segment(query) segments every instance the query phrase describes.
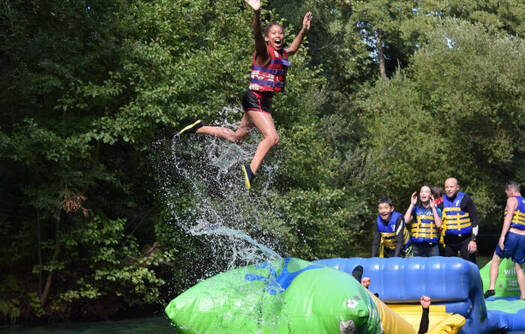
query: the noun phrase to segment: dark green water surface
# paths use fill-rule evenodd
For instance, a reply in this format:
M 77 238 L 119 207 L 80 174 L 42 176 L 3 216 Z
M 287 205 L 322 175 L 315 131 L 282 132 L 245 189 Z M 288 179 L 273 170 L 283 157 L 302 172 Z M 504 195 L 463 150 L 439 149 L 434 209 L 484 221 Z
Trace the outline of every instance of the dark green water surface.
M 126 334 L 131 333 L 135 334 L 158 333 L 178 333 L 178 332 L 167 317 L 152 317 L 148 318 L 141 318 L 125 320 L 115 321 L 87 322 L 83 323 L 57 324 L 26 327 L 19 327 L 7 329 L 0 329 L 1 334 L 7 333 L 46 334 L 54 333 L 61 334 L 71 334 L 75 333 L 90 334 Z

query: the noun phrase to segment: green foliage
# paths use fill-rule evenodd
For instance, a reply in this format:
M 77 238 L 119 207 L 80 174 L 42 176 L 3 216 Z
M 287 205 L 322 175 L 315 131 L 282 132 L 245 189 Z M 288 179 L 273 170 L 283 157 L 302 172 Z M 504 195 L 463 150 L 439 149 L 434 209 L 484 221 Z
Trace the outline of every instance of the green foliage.
M 160 1 L 153 3 L 140 1 L 131 4 L 121 24 L 127 27 L 126 36 L 122 42 L 126 52 L 122 54 L 121 69 L 110 73 L 103 85 L 85 87 L 85 93 L 108 98 L 113 95 L 113 90 L 107 90 L 111 87 L 120 87 L 117 97 L 126 101 L 115 114 L 110 108 L 94 123 L 95 127 L 92 134 L 96 139 L 111 144 L 120 139 L 132 143 L 142 150 L 147 150 L 161 126 L 179 127 L 182 121 L 197 118 L 210 119 L 225 106 L 239 103 L 241 94 L 248 79 L 246 71 L 252 51 L 245 46 L 253 44 L 247 17 L 248 12 L 239 10 L 239 6 L 232 6 L 223 1 L 215 2 L 211 7 L 207 1 Z
M 7 300 L 0 300 L 0 318 L 3 320 L 2 323 L 13 323 L 11 324 L 17 323 L 20 316 L 20 305 L 18 300 L 16 299 L 11 299 Z
M 153 269 L 169 258 L 160 253 L 154 253 L 149 256 L 142 256 L 136 238 L 126 234 L 124 230 L 126 221 L 122 219 L 112 220 L 98 216 L 91 219 L 76 222 L 69 231 L 63 232 L 57 240 L 57 247 L 63 247 L 65 255 L 60 260 L 46 265 L 33 267 L 33 273 L 52 272 L 62 281 L 69 282 L 56 287 L 54 292 L 55 297 L 49 306 L 48 312 L 53 313 L 58 317 L 75 309 L 80 305 L 84 305 L 75 317 L 99 317 L 97 304 L 109 303 L 108 307 L 114 312 L 126 307 L 160 303 L 160 289 L 165 283 Z
M 325 97 L 324 106 L 321 112 L 330 114 L 339 112 L 340 101 L 346 99 L 347 94 L 357 91 L 362 83 L 376 79 L 378 71 L 377 67 L 370 55 L 370 48 L 363 41 L 350 18 L 352 14 L 352 7 L 345 1 L 271 1 L 270 6 L 276 10 L 280 16 L 285 18 L 289 22 L 298 25 L 307 11 L 311 11 L 313 15 L 311 27 L 308 33 L 308 52 L 312 65 L 319 66 L 326 81 Z
M 440 103 L 439 111 L 443 120 L 440 128 L 450 137 L 454 134 L 460 147 L 468 147 L 479 166 L 489 165 L 501 167 L 507 165 L 519 151 L 525 140 L 520 134 L 520 126 L 524 121 L 524 91 L 525 65 L 520 60 L 525 52 L 525 45 L 522 39 L 512 39 L 487 34 L 481 27 L 453 21 L 444 21 L 432 35 L 430 45 L 414 57 L 414 68 L 415 78 L 420 85 L 420 89 L 425 92 L 424 98 L 430 105 Z M 440 80 L 432 80 L 432 75 L 439 76 Z
M 381 192 L 392 194 L 398 204 L 408 202 L 410 194 L 425 182 L 440 185 L 447 176 L 457 176 L 464 190 L 471 193 L 483 217 L 498 216 L 496 199 L 501 193 L 494 193 L 494 189 L 500 189 L 507 178 L 515 178 L 521 168 L 518 163 L 523 155 L 523 137 L 519 135 L 525 115 L 523 96 L 525 67 L 520 60 L 525 54 L 524 42 L 519 39 L 502 38 L 497 34 L 489 34 L 480 26 L 460 21 L 446 20 L 436 25 L 435 31 L 428 34 L 428 44 L 415 54 L 409 67 L 404 71 L 400 71 L 388 82 L 381 82 L 363 94 L 360 105 L 369 135 L 363 139 L 363 144 L 371 148 L 383 172 Z
M 438 120 L 433 117 L 431 113 L 423 109 L 421 105 L 421 99 L 417 91 L 417 85 L 411 82 L 400 73 L 390 80 L 385 82 L 378 82 L 376 86 L 371 88 L 372 94 L 366 97 L 362 106 L 363 110 L 363 121 L 370 134 L 362 139 L 362 143 L 371 149 L 370 153 L 379 164 L 378 182 L 373 187 L 376 197 L 392 194 L 403 195 L 403 204 L 419 184 L 427 182 L 433 184 L 440 184 L 452 170 L 443 170 L 442 166 L 447 166 L 448 156 L 437 126 Z
M 385 68 L 388 76 L 395 71 L 396 67 L 400 66 L 404 67 L 408 62 L 408 57 L 415 50 L 420 34 L 430 27 L 426 24 L 428 16 L 426 15 L 428 11 L 421 3 L 412 1 L 396 1 L 374 0 L 372 1 L 353 1 L 352 6 L 353 12 L 350 20 L 355 31 L 359 33 L 367 44 L 373 49 L 377 62 L 380 62 L 381 53 L 386 63 Z
M 159 305 L 207 275 L 206 266 L 194 267 L 195 260 L 213 253 L 202 238 L 188 236 L 179 228 L 171 225 L 155 183 L 155 161 L 150 160 L 153 142 L 171 136 L 183 123 L 199 118 L 210 122 L 221 116 L 223 107 L 239 106 L 242 94 L 246 90 L 253 51 L 252 12 L 243 1 L 166 0 L 14 1 L 0 2 L 0 130 L 0 264 L 7 270 L 0 283 L 0 312 L 4 322 L 41 319 L 86 319 L 112 315 L 121 310 Z M 281 166 L 260 205 L 273 209 L 255 226 L 249 226 L 249 219 L 257 215 L 256 206 L 250 206 L 243 212 L 247 231 L 257 240 L 273 240 L 280 253 L 307 259 L 365 254 L 378 198 L 388 193 L 402 212 L 410 195 L 424 182 L 440 185 L 450 174 L 459 178 L 463 190 L 471 194 L 482 215 L 481 233 L 497 229 L 504 200 L 501 188 L 508 179 L 525 182 L 524 128 L 524 4 L 520 1 L 333 1 L 268 1 L 262 9 L 263 22 L 278 21 L 285 26 L 286 42 L 293 40 L 305 13 L 310 9 L 315 17 L 302 48 L 291 60 L 286 93 L 275 97 L 273 114 L 281 140 L 264 162 Z M 378 82 L 375 38 L 381 29 L 389 79 Z M 195 195 L 189 192 L 170 202 L 176 212 L 191 217 Z
M 9 323 L 13 324 L 17 322 L 20 316 L 21 310 L 21 302 L 17 295 L 13 294 L 10 294 L 10 292 L 15 291 L 19 294 L 23 294 L 23 284 L 13 275 L 6 275 L 0 282 L 0 296 L 2 296 L 0 300 L 0 323 Z
M 450 16 L 463 19 L 468 20 L 474 23 L 479 23 L 489 30 L 494 31 L 503 31 L 510 35 L 523 37 L 525 30 L 525 3 L 519 0 L 499 1 L 494 0 L 472 1 L 467 1 L 449 0 L 444 2 L 446 5 L 443 12 L 446 16 Z
M 349 240 L 356 241 L 364 235 L 368 229 L 366 222 L 359 218 L 364 210 L 349 205 L 344 189 L 335 189 L 323 188 L 318 190 L 305 190 L 293 189 L 281 200 L 279 208 L 283 213 L 285 218 L 296 237 L 289 241 L 290 253 L 297 257 L 313 259 L 352 255 L 364 245 L 350 245 Z
M 130 34 L 122 22 L 129 17 L 127 3 L 119 1 L 90 1 L 89 6 L 84 2 L 72 1 L 55 2 L 51 1 L 30 2 L 10 1 L 1 4 L 0 23 L 7 33 L 2 35 L 0 104 L 2 108 L 0 135 L 0 173 L 2 180 L 0 199 L 5 205 L 0 212 L 0 236 L 2 240 L 2 261 L 9 274 L 30 279 L 22 291 L 12 288 L 8 290 L 26 311 L 20 315 L 24 320 L 35 317 L 78 318 L 100 317 L 101 308 L 78 311 L 87 298 L 99 300 L 121 294 L 119 303 L 105 310 L 106 314 L 135 305 L 159 303 L 158 287 L 165 282 L 151 269 L 157 265 L 158 256 L 151 256 L 146 260 L 131 261 L 127 256 L 141 258 L 140 245 L 151 245 L 155 236 L 151 228 L 144 227 L 153 221 L 156 211 L 152 209 L 152 191 L 148 183 L 147 163 L 133 147 L 114 141 L 112 147 L 96 139 L 109 136 L 98 129 L 103 113 L 114 114 L 130 99 L 124 84 L 109 79 L 121 76 L 124 37 Z M 120 228 L 106 231 L 112 224 L 95 220 L 93 217 L 127 217 L 114 220 Z M 123 239 L 125 228 L 140 234 L 140 239 L 130 236 Z M 82 283 L 72 273 L 87 272 Z M 127 244 L 123 250 L 114 245 L 121 241 Z M 101 224 L 105 228 L 97 232 L 94 224 Z M 127 129 L 142 128 L 137 124 Z M 127 124 L 133 123 L 133 119 L 127 118 Z M 50 281 L 49 290 L 43 288 Z M 114 280 L 113 287 L 106 282 Z M 111 242 L 103 245 L 96 242 Z

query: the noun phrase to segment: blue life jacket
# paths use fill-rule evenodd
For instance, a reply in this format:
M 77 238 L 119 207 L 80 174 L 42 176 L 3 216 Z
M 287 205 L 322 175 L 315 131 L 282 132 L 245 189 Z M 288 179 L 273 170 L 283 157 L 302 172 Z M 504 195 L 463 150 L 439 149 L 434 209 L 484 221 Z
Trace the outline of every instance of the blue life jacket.
M 517 229 L 525 230 L 525 199 L 521 196 L 514 196 L 517 200 L 518 201 L 518 205 L 515 211 L 514 212 L 510 227 L 519 228 Z M 505 209 L 505 214 L 506 216 L 507 212 Z
M 415 206 L 415 222 L 411 226 L 411 242 L 416 243 L 420 243 L 424 242 L 429 243 L 438 243 L 438 230 L 435 224 L 434 216 L 431 208 L 425 208 L 422 206 Z
M 472 226 L 469 213 L 461 210 L 461 202 L 466 194 L 462 192 L 458 192 L 453 202 L 449 199 L 447 195 L 443 195 L 443 211 L 442 216 L 443 228 L 445 229 L 445 233 L 460 236 L 472 233 Z
M 384 247 L 391 250 L 396 250 L 396 222 L 398 218 L 403 216 L 401 213 L 393 211 L 391 215 L 389 222 L 385 225 L 379 214 L 377 217 L 377 226 L 378 230 L 381 235 L 381 242 Z M 403 245 L 402 249 L 406 249 L 410 244 L 410 236 L 406 228 L 403 228 Z

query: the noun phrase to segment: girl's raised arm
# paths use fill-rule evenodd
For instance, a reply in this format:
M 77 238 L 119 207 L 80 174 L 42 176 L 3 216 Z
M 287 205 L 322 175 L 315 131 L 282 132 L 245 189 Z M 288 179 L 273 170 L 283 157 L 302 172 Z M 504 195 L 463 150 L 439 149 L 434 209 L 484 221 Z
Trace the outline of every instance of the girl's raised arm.
M 293 55 L 299 48 L 303 40 L 306 33 L 310 28 L 310 24 L 312 16 L 312 14 L 310 11 L 305 14 L 303 21 L 302 28 L 292 43 L 286 50 L 289 56 Z
M 263 66 L 267 64 L 270 58 L 267 49 L 265 40 L 264 40 L 260 23 L 260 16 L 261 0 L 245 0 L 245 2 L 251 6 L 254 11 L 254 15 L 253 24 L 255 44 L 256 56 L 256 63 L 261 66 Z

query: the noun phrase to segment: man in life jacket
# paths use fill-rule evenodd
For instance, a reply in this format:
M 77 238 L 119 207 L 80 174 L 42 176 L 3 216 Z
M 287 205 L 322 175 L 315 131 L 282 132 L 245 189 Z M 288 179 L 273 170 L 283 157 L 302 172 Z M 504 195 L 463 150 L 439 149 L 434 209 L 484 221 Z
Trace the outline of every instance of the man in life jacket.
M 418 256 L 427 257 L 439 255 L 439 249 L 438 245 L 439 237 L 439 229 L 441 226 L 441 211 L 435 204 L 431 189 L 428 185 L 422 185 L 419 196 L 421 203 L 418 204 L 416 192 L 412 193 L 410 205 L 404 216 L 406 225 L 411 225 L 410 231 L 413 256 Z M 415 218 L 414 222 L 411 221 Z
M 371 257 L 376 257 L 379 252 L 379 257 L 406 257 L 410 252 L 410 237 L 405 227 L 404 219 L 402 214 L 395 211 L 390 198 L 386 197 L 379 200 L 378 205 L 378 213 L 374 227 L 374 236 L 371 253 Z
M 443 198 L 443 203 L 438 206 L 442 211 L 442 227 L 444 231 L 444 242 L 445 244 L 443 256 L 458 256 L 458 251 L 462 258 L 470 261 L 476 264 L 476 258 L 475 254 L 477 250 L 476 238 L 478 234 L 478 226 L 479 224 L 477 211 L 471 198 L 468 194 L 459 191 L 459 185 L 457 179 L 450 177 L 445 182 L 445 194 Z
M 312 16 L 312 12 L 307 12 L 303 18 L 302 27 L 290 46 L 284 48 L 283 43 L 284 36 L 283 27 L 277 23 L 273 23 L 267 26 L 263 33 L 260 23 L 261 0 L 244 0 L 254 11 L 253 25 L 255 44 L 255 51 L 253 55 L 249 89 L 242 98 L 242 104 L 244 113 L 238 128 L 235 132 L 229 128 L 209 126 L 198 120 L 179 131 L 179 135 L 192 133 L 213 135 L 239 144 L 249 133 L 252 127 L 256 127 L 264 137 L 259 143 L 253 158 L 250 164 L 242 164 L 241 169 L 244 177 L 245 187 L 250 190 L 257 172 L 264 158 L 271 148 L 279 142 L 279 136 L 276 130 L 271 112 L 271 105 L 274 92 L 284 92 L 287 70 L 290 65 L 288 58 L 297 52 L 309 28 Z
M 485 294 L 485 299 L 495 294 L 494 288 L 497 280 L 500 262 L 504 258 L 511 258 L 515 265 L 517 279 L 520 290 L 520 299 L 525 299 L 525 275 L 522 267 L 525 262 L 525 198 L 521 196 L 519 184 L 513 181 L 509 181 L 505 187 L 505 192 L 507 196 L 507 200 L 503 225 L 499 241 L 493 256 L 490 268 L 489 279 L 489 287 Z

